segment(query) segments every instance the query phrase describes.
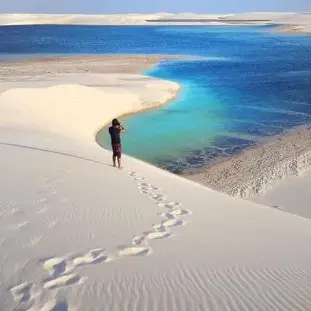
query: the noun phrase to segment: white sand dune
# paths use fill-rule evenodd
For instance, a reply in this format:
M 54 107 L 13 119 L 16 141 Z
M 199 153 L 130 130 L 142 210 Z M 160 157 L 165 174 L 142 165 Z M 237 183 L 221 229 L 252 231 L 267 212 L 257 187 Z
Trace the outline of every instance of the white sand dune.
M 111 153 L 101 148 L 95 143 L 94 136 L 99 127 L 116 115 L 130 111 L 144 108 L 144 101 L 164 103 L 179 88 L 173 83 L 149 79 L 136 75 L 119 74 L 115 77 L 103 74 L 88 74 L 84 81 L 78 74 L 70 76 L 61 74 L 53 79 L 48 74 L 30 82 L 1 82 L 3 88 L 0 97 L 0 170 L 1 174 L 0 203 L 0 310 L 62 311 L 69 310 L 187 311 L 202 310 L 309 310 L 311 301 L 311 228 L 309 220 L 224 195 L 129 157 L 124 157 L 124 171 L 111 167 Z M 124 81 L 118 86 L 99 87 L 98 78 Z M 83 86 L 83 82 L 88 86 L 93 78 L 96 87 Z M 71 78 L 75 85 L 67 85 Z
M 161 22 L 161 24 L 181 24 L 185 25 L 198 24 L 196 20 L 200 19 L 211 20 L 219 19 L 219 22 L 215 21 L 210 24 L 223 24 L 227 20 L 229 24 L 235 20 L 241 20 L 240 24 L 243 24 L 243 19 L 248 25 L 250 20 L 252 24 L 278 24 L 288 26 L 282 29 L 282 31 L 307 32 L 311 32 L 311 13 L 295 13 L 287 12 L 283 13 L 265 12 L 249 12 L 251 13 L 231 14 L 206 14 L 184 13 L 179 13 L 175 14 L 169 13 L 141 14 L 117 14 L 95 15 L 59 14 L 0 14 L 0 25 L 19 25 L 42 24 L 60 24 L 83 25 L 138 25 L 157 24 Z M 173 22 L 179 20 L 186 19 L 193 20 L 193 22 L 189 21 L 181 23 Z M 168 23 L 160 21 L 164 19 L 169 19 L 173 21 Z
M 15 126 L 21 125 L 28 128 L 55 133 L 70 138 L 80 139 L 84 138 L 92 143 L 97 132 L 107 121 L 122 114 L 134 112 L 146 108 L 155 106 L 160 103 L 164 103 L 175 96 L 179 87 L 175 82 L 161 81 L 141 76 L 126 74 L 121 75 L 113 74 L 90 74 L 86 76 L 83 74 L 69 75 L 63 75 L 61 79 L 53 86 L 53 79 L 45 83 L 50 87 L 31 88 L 32 83 L 24 83 L 24 88 L 8 90 L 1 95 L 1 110 L 0 121 L 2 125 Z M 96 84 L 97 83 L 105 84 L 104 88 L 93 88 L 86 86 L 74 84 L 57 84 L 60 83 L 65 83 L 70 80 L 74 83 Z M 127 85 L 122 89 L 112 85 Z M 39 103 L 43 103 L 42 109 L 38 109 Z M 118 98 L 116 102 L 115 95 L 117 91 Z M 25 98 L 29 99 L 26 107 Z M 35 115 L 36 122 L 32 122 Z M 40 86 L 45 85 L 42 82 Z
M 311 171 L 309 170 L 298 176 L 292 176 L 288 178 L 281 182 L 271 189 L 262 195 L 254 196 L 250 199 L 256 202 L 267 205 L 272 206 L 277 209 L 311 219 L 311 207 L 310 209 L 311 195 L 310 189 L 311 181 Z
M 0 25 L 18 25 L 41 24 L 72 24 L 95 25 L 142 25 L 147 24 L 146 20 L 151 19 L 156 19 L 161 18 L 168 17 L 172 14 L 164 13 L 159 13 L 155 14 L 122 14 L 100 15 L 66 14 L 0 14 Z

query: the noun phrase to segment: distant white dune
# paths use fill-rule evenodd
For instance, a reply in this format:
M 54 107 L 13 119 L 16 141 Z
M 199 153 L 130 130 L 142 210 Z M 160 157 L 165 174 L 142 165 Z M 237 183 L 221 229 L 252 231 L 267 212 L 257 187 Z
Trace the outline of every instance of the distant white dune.
M 307 13 L 297 13 L 251 12 L 252 13 L 230 14 L 206 14 L 184 13 L 173 14 L 169 13 L 141 14 L 124 14 L 90 15 L 64 14 L 0 14 L 0 25 L 8 25 L 53 24 L 90 25 L 136 25 L 159 24 L 160 21 L 162 24 L 181 24 L 181 23 L 176 20 L 186 20 L 182 24 L 198 24 L 198 19 L 211 20 L 215 24 L 217 24 L 217 18 L 223 24 L 226 19 L 228 23 L 237 20 L 241 24 L 250 20 L 252 24 L 274 24 L 291 25 L 300 26 L 295 30 L 309 32 L 311 29 L 311 15 Z M 170 22 L 161 22 L 164 19 L 173 20 Z
M 0 25 L 11 25 L 44 24 L 67 24 L 80 25 L 78 24 L 87 25 L 142 25 L 147 24 L 146 20 L 151 19 L 156 19 L 171 16 L 165 13 L 159 14 L 151 14 L 147 15 L 141 14 L 124 14 L 102 15 L 85 15 L 63 14 L 4 14 L 0 15 Z

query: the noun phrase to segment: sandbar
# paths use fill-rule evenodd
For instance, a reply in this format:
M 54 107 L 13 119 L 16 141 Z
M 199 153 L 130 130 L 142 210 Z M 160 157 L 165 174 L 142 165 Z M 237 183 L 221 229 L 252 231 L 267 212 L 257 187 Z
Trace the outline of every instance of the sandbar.
M 266 139 L 261 143 L 233 156 L 223 158 L 211 163 L 208 167 L 200 169 L 197 171 L 183 176 L 217 190 L 236 197 L 249 198 L 266 192 L 286 178 L 293 176 L 299 176 L 311 168 L 311 126 L 302 126 L 275 137 Z

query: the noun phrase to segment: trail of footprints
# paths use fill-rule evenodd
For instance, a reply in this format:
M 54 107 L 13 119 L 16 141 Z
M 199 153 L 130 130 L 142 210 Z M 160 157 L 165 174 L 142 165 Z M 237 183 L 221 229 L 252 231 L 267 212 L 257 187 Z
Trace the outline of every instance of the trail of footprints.
M 159 223 L 154 225 L 150 230 L 136 236 L 132 240 L 132 245 L 122 246 L 118 247 L 114 255 L 107 255 L 103 249 L 93 249 L 84 254 L 80 254 L 64 257 L 43 259 L 40 263 L 47 274 L 46 278 L 41 281 L 40 290 L 34 290 L 34 285 L 30 283 L 23 283 L 10 289 L 12 295 L 15 301 L 19 305 L 13 310 L 26 311 L 49 311 L 58 310 L 58 306 L 61 304 L 63 310 L 68 310 L 68 306 L 66 302 L 50 301 L 43 305 L 39 305 L 36 300 L 41 295 L 42 291 L 53 290 L 69 286 L 82 284 L 85 280 L 76 273 L 77 268 L 81 266 L 104 263 L 108 263 L 114 260 L 129 256 L 145 256 L 152 253 L 152 249 L 148 242 L 154 240 L 159 240 L 171 237 L 173 234 L 172 230 L 186 224 L 184 217 L 191 215 L 190 211 L 181 208 L 181 203 L 167 200 L 166 196 L 161 193 L 161 189 L 148 183 L 146 178 L 140 176 L 140 174 L 135 172 L 130 172 L 129 175 L 137 184 L 137 188 L 140 193 L 147 196 L 164 211 L 160 214 L 163 219 Z
M 190 212 L 181 208 L 181 203 L 168 201 L 165 195 L 161 194 L 161 189 L 154 186 L 148 183 L 146 178 L 141 177 L 138 173 L 134 172 L 130 172 L 129 174 L 137 183 L 137 187 L 141 194 L 146 195 L 152 200 L 161 208 L 167 209 L 168 210 L 160 215 L 165 219 L 162 222 L 153 226 L 153 230 L 145 232 L 142 235 L 134 237 L 132 243 L 133 245 L 137 245 L 148 244 L 148 240 L 162 239 L 167 238 L 174 234 L 170 231 L 170 228 L 178 227 L 184 225 L 185 221 L 180 217 L 190 215 Z

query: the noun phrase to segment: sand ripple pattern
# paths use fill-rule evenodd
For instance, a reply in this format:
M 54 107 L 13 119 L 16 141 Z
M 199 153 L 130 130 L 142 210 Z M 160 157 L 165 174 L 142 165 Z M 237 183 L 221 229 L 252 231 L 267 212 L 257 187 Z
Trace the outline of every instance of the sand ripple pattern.
M 143 232 L 142 234 L 135 236 L 132 240 L 132 245 L 126 245 L 118 246 L 113 254 L 107 254 L 105 250 L 100 248 L 91 250 L 71 256 L 45 258 L 40 261 L 42 267 L 46 272 L 46 276 L 37 287 L 31 283 L 23 283 L 11 288 L 10 291 L 17 305 L 14 310 L 25 311 L 54 311 L 59 310 L 64 311 L 69 310 L 70 307 L 66 301 L 60 301 L 52 300 L 47 302 L 43 305 L 39 302 L 41 296 L 47 292 L 71 286 L 81 285 L 87 279 L 81 277 L 78 273 L 78 268 L 82 266 L 100 264 L 107 264 L 112 261 L 130 257 L 138 257 L 151 255 L 153 251 L 149 243 L 151 240 L 159 240 L 169 238 L 174 234 L 173 230 L 186 224 L 184 217 L 191 215 L 190 211 L 181 208 L 182 204 L 179 202 L 175 202 L 167 200 L 167 196 L 161 193 L 161 189 L 153 185 L 148 183 L 146 178 L 135 172 L 129 172 L 129 176 L 137 183 L 137 190 L 143 195 L 147 195 L 161 210 L 166 209 L 161 215 L 162 219 L 158 224 L 154 224 L 150 231 Z
M 93 293 L 100 301 L 104 301 L 108 310 L 117 310 L 116 300 L 126 302 L 126 311 L 151 310 L 169 311 L 173 310 L 186 311 L 192 310 L 243 311 L 285 311 L 292 310 L 311 311 L 311 268 L 267 269 L 244 267 L 236 267 L 216 269 L 205 268 L 198 269 L 186 264 L 176 263 L 177 273 L 151 276 L 152 280 L 144 279 L 148 276 L 135 275 L 128 277 L 116 275 L 114 279 L 106 282 L 106 290 L 99 284 L 98 290 L 94 289 Z M 129 172 L 130 177 L 137 183 L 137 188 L 140 193 L 149 197 L 151 201 L 159 207 L 162 219 L 149 230 L 134 237 L 131 245 L 118 246 L 114 252 L 109 254 L 102 248 L 92 249 L 75 255 L 45 258 L 40 261 L 41 266 L 46 272 L 46 277 L 37 285 L 27 282 L 12 287 L 10 291 L 16 303 L 15 311 L 63 311 L 76 310 L 65 300 L 56 300 L 42 301 L 43 293 L 52 298 L 57 290 L 83 284 L 86 279 L 79 275 L 79 268 L 83 266 L 89 267 L 93 265 L 104 264 L 109 267 L 109 263 L 116 260 L 125 260 L 130 257 L 138 257 L 152 255 L 152 241 L 166 239 L 179 232 L 177 230 L 186 224 L 186 217 L 192 214 L 189 210 L 182 208 L 182 203 L 168 200 L 160 188 L 148 183 L 147 179 L 142 177 L 137 172 Z
M 126 310 L 131 311 L 146 310 L 169 311 L 175 310 L 184 311 L 200 310 L 205 311 L 284 311 L 295 310 L 309 311 L 311 303 L 311 278 L 309 269 L 262 269 L 242 268 L 204 269 L 197 269 L 187 265 L 179 265 L 177 273 L 153 276 L 150 282 L 137 276 L 126 278 L 117 277 L 111 284 L 107 284 L 108 291 L 103 293 L 99 291 L 102 299 L 110 306 L 114 305 L 114 299 L 128 302 Z

